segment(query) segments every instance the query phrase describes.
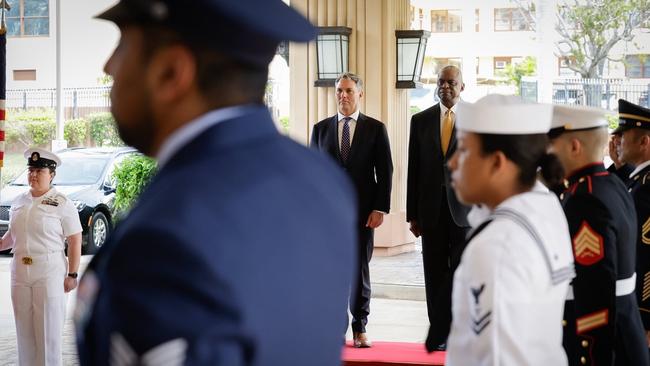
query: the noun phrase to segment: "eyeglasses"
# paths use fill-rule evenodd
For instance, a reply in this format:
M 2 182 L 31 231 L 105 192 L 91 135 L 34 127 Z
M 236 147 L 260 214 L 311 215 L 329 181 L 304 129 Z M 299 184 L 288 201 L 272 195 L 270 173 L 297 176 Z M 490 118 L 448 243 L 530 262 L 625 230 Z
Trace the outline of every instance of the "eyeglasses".
M 450 87 L 454 87 L 458 85 L 459 83 L 457 80 L 453 79 L 446 80 L 444 79 L 439 78 L 437 81 L 437 85 L 442 87 L 443 86 L 447 83 Z

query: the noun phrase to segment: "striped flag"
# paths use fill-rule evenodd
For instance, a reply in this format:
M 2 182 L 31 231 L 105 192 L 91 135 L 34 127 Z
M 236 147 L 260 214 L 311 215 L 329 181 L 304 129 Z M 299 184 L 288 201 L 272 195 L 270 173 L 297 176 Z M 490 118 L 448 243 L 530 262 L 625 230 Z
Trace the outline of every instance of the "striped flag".
M 5 138 L 6 103 L 6 51 L 7 31 L 5 14 L 5 10 L 9 8 L 7 4 L 6 0 L 0 0 L 0 10 L 2 13 L 0 21 L 0 170 L 4 164 Z
M 5 138 L 6 103 L 6 32 L 6 27 L 3 19 L 1 28 L 0 29 L 0 168 L 2 168 L 4 164 Z

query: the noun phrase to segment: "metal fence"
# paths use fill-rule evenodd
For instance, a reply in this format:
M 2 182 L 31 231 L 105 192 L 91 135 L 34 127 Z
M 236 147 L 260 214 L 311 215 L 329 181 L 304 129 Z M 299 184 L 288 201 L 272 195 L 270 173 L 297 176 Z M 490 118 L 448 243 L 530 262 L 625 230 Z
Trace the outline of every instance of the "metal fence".
M 94 87 L 92 88 L 64 88 L 62 97 L 63 101 L 65 119 L 71 119 L 80 118 L 92 113 L 110 111 L 110 87 Z M 12 89 L 7 90 L 6 101 L 6 109 L 20 109 L 24 110 L 38 108 L 51 109 L 56 108 L 56 89 Z
M 82 118 L 89 114 L 110 111 L 110 94 L 111 86 L 104 87 L 76 88 L 63 88 L 64 120 Z M 23 110 L 43 108 L 46 109 L 52 109 L 56 108 L 56 89 L 13 89 L 7 90 L 6 101 L 6 108 Z M 275 117 L 278 117 L 277 106 L 278 101 L 275 95 L 278 83 L 273 80 L 269 80 L 269 86 L 266 91 L 265 100 L 270 109 Z
M 615 79 L 568 79 L 561 81 L 557 81 L 553 83 L 553 103 L 561 104 L 588 105 L 614 110 L 618 108 L 618 99 L 623 99 L 646 107 L 650 107 L 650 102 L 648 96 L 650 93 L 650 83 L 645 83 L 637 80 Z

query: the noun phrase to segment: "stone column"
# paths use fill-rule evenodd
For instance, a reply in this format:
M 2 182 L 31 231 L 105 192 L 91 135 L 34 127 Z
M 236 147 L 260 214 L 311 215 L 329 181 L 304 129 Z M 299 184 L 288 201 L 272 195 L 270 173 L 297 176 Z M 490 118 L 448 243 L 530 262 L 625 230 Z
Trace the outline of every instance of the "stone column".
M 409 30 L 409 0 L 292 0 L 291 5 L 301 11 L 316 25 L 331 26 L 346 26 L 352 28 L 350 39 L 349 70 L 359 75 L 364 81 L 364 97 L 361 102 L 361 112 L 385 123 L 388 131 L 393 158 L 394 169 L 391 211 L 385 218 L 384 224 L 375 231 L 375 255 L 390 255 L 414 249 L 414 238 L 410 235 L 405 219 L 406 177 L 409 112 L 408 90 L 395 89 L 396 67 L 396 49 L 395 30 Z M 313 125 L 322 119 L 335 114 L 337 110 L 333 88 L 313 87 L 316 74 L 316 59 L 315 42 L 308 46 L 291 44 L 290 52 L 291 95 L 290 118 L 291 127 L 290 136 L 300 142 L 308 144 Z

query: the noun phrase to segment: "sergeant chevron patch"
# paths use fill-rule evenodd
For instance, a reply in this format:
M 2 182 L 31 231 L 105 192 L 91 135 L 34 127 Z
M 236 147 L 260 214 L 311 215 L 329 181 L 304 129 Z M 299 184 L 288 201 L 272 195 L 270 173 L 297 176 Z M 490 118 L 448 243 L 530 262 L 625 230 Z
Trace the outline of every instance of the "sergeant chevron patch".
M 650 296 L 650 272 L 646 272 L 644 276 L 643 283 L 642 301 L 646 301 Z
M 608 324 L 608 311 L 609 310 L 605 309 L 600 311 L 592 313 L 588 315 L 578 318 L 576 322 L 577 324 L 577 333 L 580 334 L 601 326 Z
M 650 231 L 650 217 L 648 217 L 648 218 L 645 222 L 642 227 L 642 236 L 641 234 L 642 243 L 645 244 L 650 245 L 650 237 L 649 239 L 648 234 Z
M 472 330 L 476 335 L 480 335 L 481 332 L 490 324 L 491 318 L 491 311 L 489 311 L 480 317 L 476 318 L 472 318 Z
M 602 236 L 592 229 L 586 221 L 583 221 L 580 228 L 573 239 L 574 253 L 576 262 L 582 265 L 588 266 L 598 262 L 604 257 L 604 245 Z

